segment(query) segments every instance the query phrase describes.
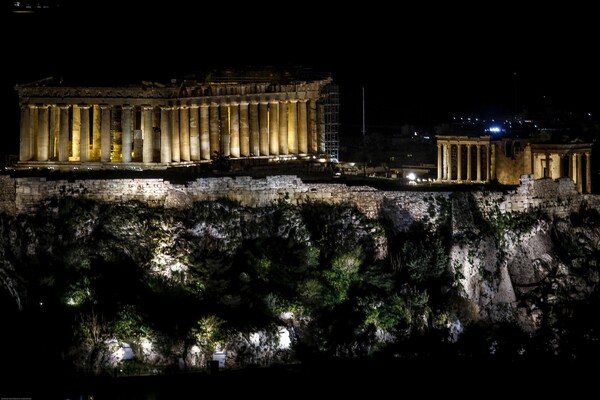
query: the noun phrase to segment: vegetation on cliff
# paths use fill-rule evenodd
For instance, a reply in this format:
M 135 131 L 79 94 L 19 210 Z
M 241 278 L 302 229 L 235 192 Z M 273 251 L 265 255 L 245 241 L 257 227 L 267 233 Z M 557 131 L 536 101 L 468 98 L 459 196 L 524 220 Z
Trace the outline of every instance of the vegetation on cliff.
M 0 303 L 10 330 L 4 330 L 2 345 L 10 351 L 10 361 L 24 368 L 60 367 L 77 373 L 205 368 L 214 357 L 221 355 L 229 368 L 334 358 L 503 357 L 507 359 L 533 357 L 587 358 L 598 354 L 599 326 L 595 315 L 599 305 L 600 218 L 595 210 L 583 209 L 568 220 L 555 220 L 538 210 L 518 215 L 486 215 L 467 197 L 453 199 L 464 204 L 461 208 L 442 201 L 432 203 L 430 214 L 439 213 L 436 223 L 416 221 L 405 231 L 395 231 L 386 220 L 370 220 L 350 206 L 321 203 L 290 205 L 284 200 L 265 208 L 248 208 L 231 201 L 199 202 L 186 209 L 157 209 L 136 202 L 114 205 L 69 197 L 53 200 L 34 215 L 0 215 Z M 543 254 L 530 257 L 521 249 L 535 241 L 546 246 Z M 455 218 L 472 221 L 458 233 L 451 228 Z M 457 217 L 456 209 L 471 210 Z

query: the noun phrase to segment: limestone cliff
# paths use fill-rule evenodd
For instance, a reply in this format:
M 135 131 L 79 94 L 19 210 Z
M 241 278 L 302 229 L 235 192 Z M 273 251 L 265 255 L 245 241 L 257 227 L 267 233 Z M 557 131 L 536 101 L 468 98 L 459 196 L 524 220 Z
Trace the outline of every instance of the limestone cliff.
M 599 198 L 577 193 L 571 181 L 533 181 L 526 176 L 517 191 L 406 192 L 380 191 L 369 187 L 338 184 L 306 184 L 293 177 L 200 179 L 183 185 L 157 180 L 44 180 L 4 178 L 5 188 L 0 199 L 0 289 L 2 304 L 14 328 L 2 342 L 19 341 L 25 348 L 34 340 L 48 343 L 47 360 L 68 364 L 78 370 L 96 372 L 122 368 L 203 368 L 212 357 L 223 357 L 229 367 L 306 360 L 319 354 L 334 357 L 363 357 L 382 355 L 405 358 L 442 354 L 517 357 L 553 356 L 582 359 L 598 353 L 598 330 L 600 235 Z M 52 325 L 52 333 L 43 339 L 34 334 Z

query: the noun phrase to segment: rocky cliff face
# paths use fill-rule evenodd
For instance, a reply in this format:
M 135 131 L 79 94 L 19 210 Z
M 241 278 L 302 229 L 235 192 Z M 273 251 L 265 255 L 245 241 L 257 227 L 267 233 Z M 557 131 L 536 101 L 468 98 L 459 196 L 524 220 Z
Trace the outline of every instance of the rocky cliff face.
M 204 368 L 213 357 L 229 367 L 300 361 L 322 356 L 341 357 L 391 356 L 408 358 L 444 354 L 505 358 L 544 357 L 586 358 L 598 353 L 598 324 L 596 316 L 599 304 L 600 219 L 596 197 L 578 195 L 564 182 L 542 182 L 550 191 L 541 190 L 528 180 L 514 193 L 492 192 L 442 192 L 410 193 L 323 186 L 323 191 L 297 182 L 279 185 L 279 190 L 266 186 L 266 198 L 251 181 L 252 195 L 248 198 L 242 191 L 226 190 L 217 198 L 208 190 L 173 189 L 145 203 L 136 182 L 138 200 L 100 199 L 84 195 L 91 184 L 72 184 L 82 190 L 47 191 L 26 214 L 8 206 L 0 216 L 0 300 L 12 330 L 4 333 L 3 346 L 22 345 L 11 355 L 25 365 L 51 363 L 87 372 Z M 31 193 L 20 184 L 13 193 Z M 43 358 L 32 348 L 44 348 Z
M 463 275 L 459 280 L 466 296 L 477 306 L 478 317 L 491 322 L 516 324 L 523 332 L 536 333 L 549 318 L 556 318 L 556 314 L 572 315 L 571 306 L 578 302 L 587 303 L 593 300 L 599 284 L 600 230 L 597 210 L 584 208 L 564 218 L 552 217 L 539 209 L 519 214 L 503 214 L 479 216 L 471 226 L 463 226 L 460 233 L 454 235 L 451 256 L 453 267 Z

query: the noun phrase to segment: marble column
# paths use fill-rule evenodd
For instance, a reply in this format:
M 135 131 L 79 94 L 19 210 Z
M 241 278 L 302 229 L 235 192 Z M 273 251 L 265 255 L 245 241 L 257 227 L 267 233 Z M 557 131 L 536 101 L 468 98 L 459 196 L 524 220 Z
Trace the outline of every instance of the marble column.
M 307 101 L 301 98 L 298 102 L 298 153 L 304 155 L 308 154 L 308 124 L 307 117 L 308 119 L 307 105 Z
M 488 182 L 490 181 L 490 177 L 491 163 L 490 159 L 491 157 L 491 149 L 489 143 L 486 146 L 486 165 L 485 172 L 486 174 L 485 181 Z
M 467 182 L 471 182 L 472 180 L 472 169 L 471 150 L 472 144 L 467 142 L 466 147 L 467 167 Z
M 201 159 L 200 152 L 200 142 L 199 119 L 199 105 L 195 104 L 190 107 L 189 123 L 190 135 L 190 142 L 189 146 L 190 150 L 190 161 L 198 161 Z
M 447 178 L 447 180 L 450 181 L 452 180 L 452 142 L 450 141 L 449 140 L 446 146 L 446 153 L 447 155 L 446 160 L 447 174 L 446 172 Z
M 280 102 L 279 109 L 279 155 L 289 155 L 288 148 L 288 102 L 284 100 Z
M 82 104 L 78 106 L 80 117 L 81 126 L 80 137 L 80 162 L 85 163 L 89 161 L 90 157 L 90 111 L 91 105 Z
M 298 118 L 297 105 L 298 101 L 295 99 L 289 100 L 288 132 L 288 138 L 287 136 L 288 144 L 288 150 L 289 154 L 296 155 L 298 154 Z
M 582 194 L 583 188 L 583 175 L 582 160 L 582 156 L 581 152 L 576 154 L 577 162 L 577 191 Z
M 72 145 L 71 152 L 72 154 L 69 160 L 80 161 L 81 139 L 81 113 L 78 105 L 73 105 L 71 109 L 72 109 L 72 126 L 71 130 L 72 134 L 71 145 Z
M 133 153 L 132 160 L 135 162 L 142 162 L 143 160 L 143 133 L 142 129 L 135 129 L 133 132 L 134 136 L 133 145 Z
M 172 107 L 161 107 L 161 116 L 160 121 L 161 135 L 160 158 L 160 163 L 167 164 L 171 163 L 172 151 L 171 147 L 172 143 L 171 130 L 171 119 Z
M 442 146 L 438 141 L 437 146 L 437 180 L 438 182 L 442 180 Z
M 586 193 L 591 194 L 592 192 L 592 182 L 591 175 L 592 177 L 591 165 L 592 161 L 591 160 L 591 151 L 587 151 L 589 152 L 585 152 L 586 160 Z
M 111 162 L 123 162 L 123 151 L 122 120 L 122 113 L 120 107 L 111 107 L 111 127 L 110 131 L 111 139 L 111 145 L 110 156 Z
M 564 160 L 563 162 L 564 154 L 557 154 L 556 157 L 558 164 L 558 169 L 557 167 L 558 173 L 558 178 L 562 177 L 563 176 Z
M 230 155 L 235 158 L 240 158 L 240 116 L 239 103 L 233 100 L 230 104 Z
M 63 162 L 69 161 L 69 153 L 70 149 L 69 136 L 69 111 L 70 107 L 66 105 L 59 106 L 60 110 L 60 133 L 58 139 L 58 161 Z
M 250 156 L 260 156 L 260 145 L 259 138 L 260 140 L 259 123 L 259 103 L 255 100 L 251 100 L 249 108 L 250 124 L 249 128 L 250 130 Z
M 189 113 L 189 109 L 185 104 L 180 107 L 180 155 L 181 161 L 187 162 L 191 160 L 190 153 L 190 128 Z
M 170 128 L 171 136 L 171 162 L 178 163 L 181 161 L 181 154 L 180 131 L 180 112 L 178 106 L 171 107 L 171 130 Z
M 209 124 L 210 120 L 209 113 L 209 104 L 200 104 L 200 152 L 202 160 L 211 160 L 210 137 Z
M 69 159 L 69 106 L 65 105 L 59 105 L 60 114 L 59 119 L 59 126 L 58 151 L 58 162 L 67 162 Z
M 273 99 L 269 101 L 269 154 L 274 155 L 279 155 L 279 101 Z
M 215 153 L 221 151 L 220 146 L 220 132 L 219 109 L 219 104 L 215 102 L 211 102 L 210 107 L 210 121 L 209 125 L 210 143 L 210 154 L 211 160 L 215 155 Z
M 462 145 L 459 140 L 457 143 L 457 181 L 458 183 L 462 182 Z
M 240 103 L 240 157 L 250 157 L 250 139 L 249 116 L 249 102 L 246 100 L 242 100 Z
M 142 153 L 142 163 L 153 163 L 153 128 L 152 124 L 153 120 L 153 107 L 150 105 L 142 105 Z
M 28 105 L 22 105 L 20 109 L 20 138 L 19 157 L 19 161 L 23 162 L 32 160 L 34 152 L 33 151 L 33 146 L 35 142 L 31 134 L 30 128 L 31 124 L 30 117 L 30 110 L 32 106 Z
M 228 157 L 230 156 L 230 144 L 229 107 L 227 103 L 221 103 L 219 106 L 220 133 L 220 151 L 223 156 Z
M 268 102 L 262 99 L 259 104 L 259 147 L 260 155 L 267 156 L 269 155 L 269 129 L 268 106 Z
M 100 107 L 99 105 L 93 105 L 92 114 L 92 155 L 91 159 L 94 161 L 99 161 L 101 154 L 101 123 L 102 119 Z
M 161 111 L 160 106 L 153 106 L 152 115 L 152 123 L 153 141 L 152 146 L 153 152 L 152 159 L 154 163 L 159 163 L 161 156 Z
M 481 166 L 481 146 L 482 145 L 478 144 L 476 146 L 476 165 L 477 169 L 476 173 L 477 177 L 477 181 L 480 182 L 482 181 Z
M 490 178 L 487 180 L 495 181 L 496 179 L 496 148 L 495 144 L 492 144 L 488 143 L 488 146 L 490 149 L 491 154 L 490 159 L 490 169 L 489 167 Z
M 37 133 L 37 149 L 36 160 L 44 162 L 48 161 L 49 157 L 49 106 L 43 105 L 35 108 L 32 112 L 32 117 L 35 118 L 35 126 Z
M 312 98 L 308 100 L 308 127 L 309 131 L 308 135 L 309 147 L 308 149 L 310 153 L 316 154 L 325 153 L 324 143 L 322 147 L 321 144 L 324 140 L 320 140 L 318 132 L 317 115 L 317 104 L 316 100 Z
M 110 130 L 111 126 L 111 110 L 110 106 L 106 105 L 101 105 L 101 158 L 101 162 L 111 162 L 111 134 Z
M 60 135 L 60 106 L 54 105 L 49 108 L 49 115 L 50 119 L 49 124 L 49 149 L 48 160 L 58 160 L 58 139 Z
M 132 131 L 132 106 L 128 105 L 123 105 L 121 112 L 121 124 L 122 146 L 122 162 L 127 163 L 132 162 L 132 146 L 133 142 Z

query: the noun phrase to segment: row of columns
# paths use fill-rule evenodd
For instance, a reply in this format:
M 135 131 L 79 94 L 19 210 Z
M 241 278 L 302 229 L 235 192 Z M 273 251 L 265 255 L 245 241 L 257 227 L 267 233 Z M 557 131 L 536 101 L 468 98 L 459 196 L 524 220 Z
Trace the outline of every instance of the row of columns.
M 494 173 L 495 167 L 495 148 L 490 144 L 489 139 L 480 140 L 480 139 L 471 140 L 464 138 L 458 139 L 438 139 L 437 144 L 437 181 L 478 182 L 487 182 L 496 178 Z M 473 155 L 471 150 L 475 147 L 476 163 L 476 176 L 474 179 L 472 175 L 473 170 L 472 161 Z M 462 152 L 463 148 L 465 149 L 466 167 L 466 178 L 463 172 L 463 156 Z M 453 150 L 456 149 L 456 156 L 454 164 L 453 162 Z M 485 166 L 482 165 L 482 153 L 484 157 Z
M 536 151 L 533 152 L 533 171 L 534 178 L 548 178 L 557 179 L 563 176 L 563 163 L 567 163 L 567 175 L 576 185 L 578 192 L 583 193 L 585 183 L 585 193 L 591 193 L 592 178 L 591 163 L 591 150 L 573 151 L 572 152 L 560 154 L 562 153 L 546 151 L 542 152 Z M 556 160 L 557 165 L 552 165 L 552 160 Z M 534 161 L 540 159 L 540 164 Z M 585 166 L 585 174 L 584 171 L 584 164 Z
M 496 165 L 497 161 L 496 146 L 490 142 L 490 137 L 484 137 L 451 136 L 451 137 L 437 137 L 437 180 L 441 182 L 488 182 L 496 180 Z M 569 176 L 576 185 L 578 192 L 591 193 L 592 178 L 591 165 L 591 148 L 587 145 L 583 145 L 577 148 L 572 145 L 553 145 L 549 148 L 543 145 L 535 144 L 526 146 L 525 155 L 529 154 L 524 160 L 522 174 L 533 174 L 535 179 L 548 178 L 557 179 L 563 176 Z M 473 149 L 475 147 L 476 177 L 473 179 Z M 466 162 L 466 177 L 463 170 Z
M 21 109 L 21 132 L 20 161 L 75 161 L 128 162 L 132 161 L 170 163 L 210 160 L 215 152 L 234 158 L 319 153 L 324 151 L 317 129 L 317 104 L 315 99 L 291 99 L 287 100 L 246 100 L 223 103 L 214 102 L 199 104 L 170 106 L 162 105 L 143 105 L 139 106 L 94 104 L 52 105 L 28 104 Z

